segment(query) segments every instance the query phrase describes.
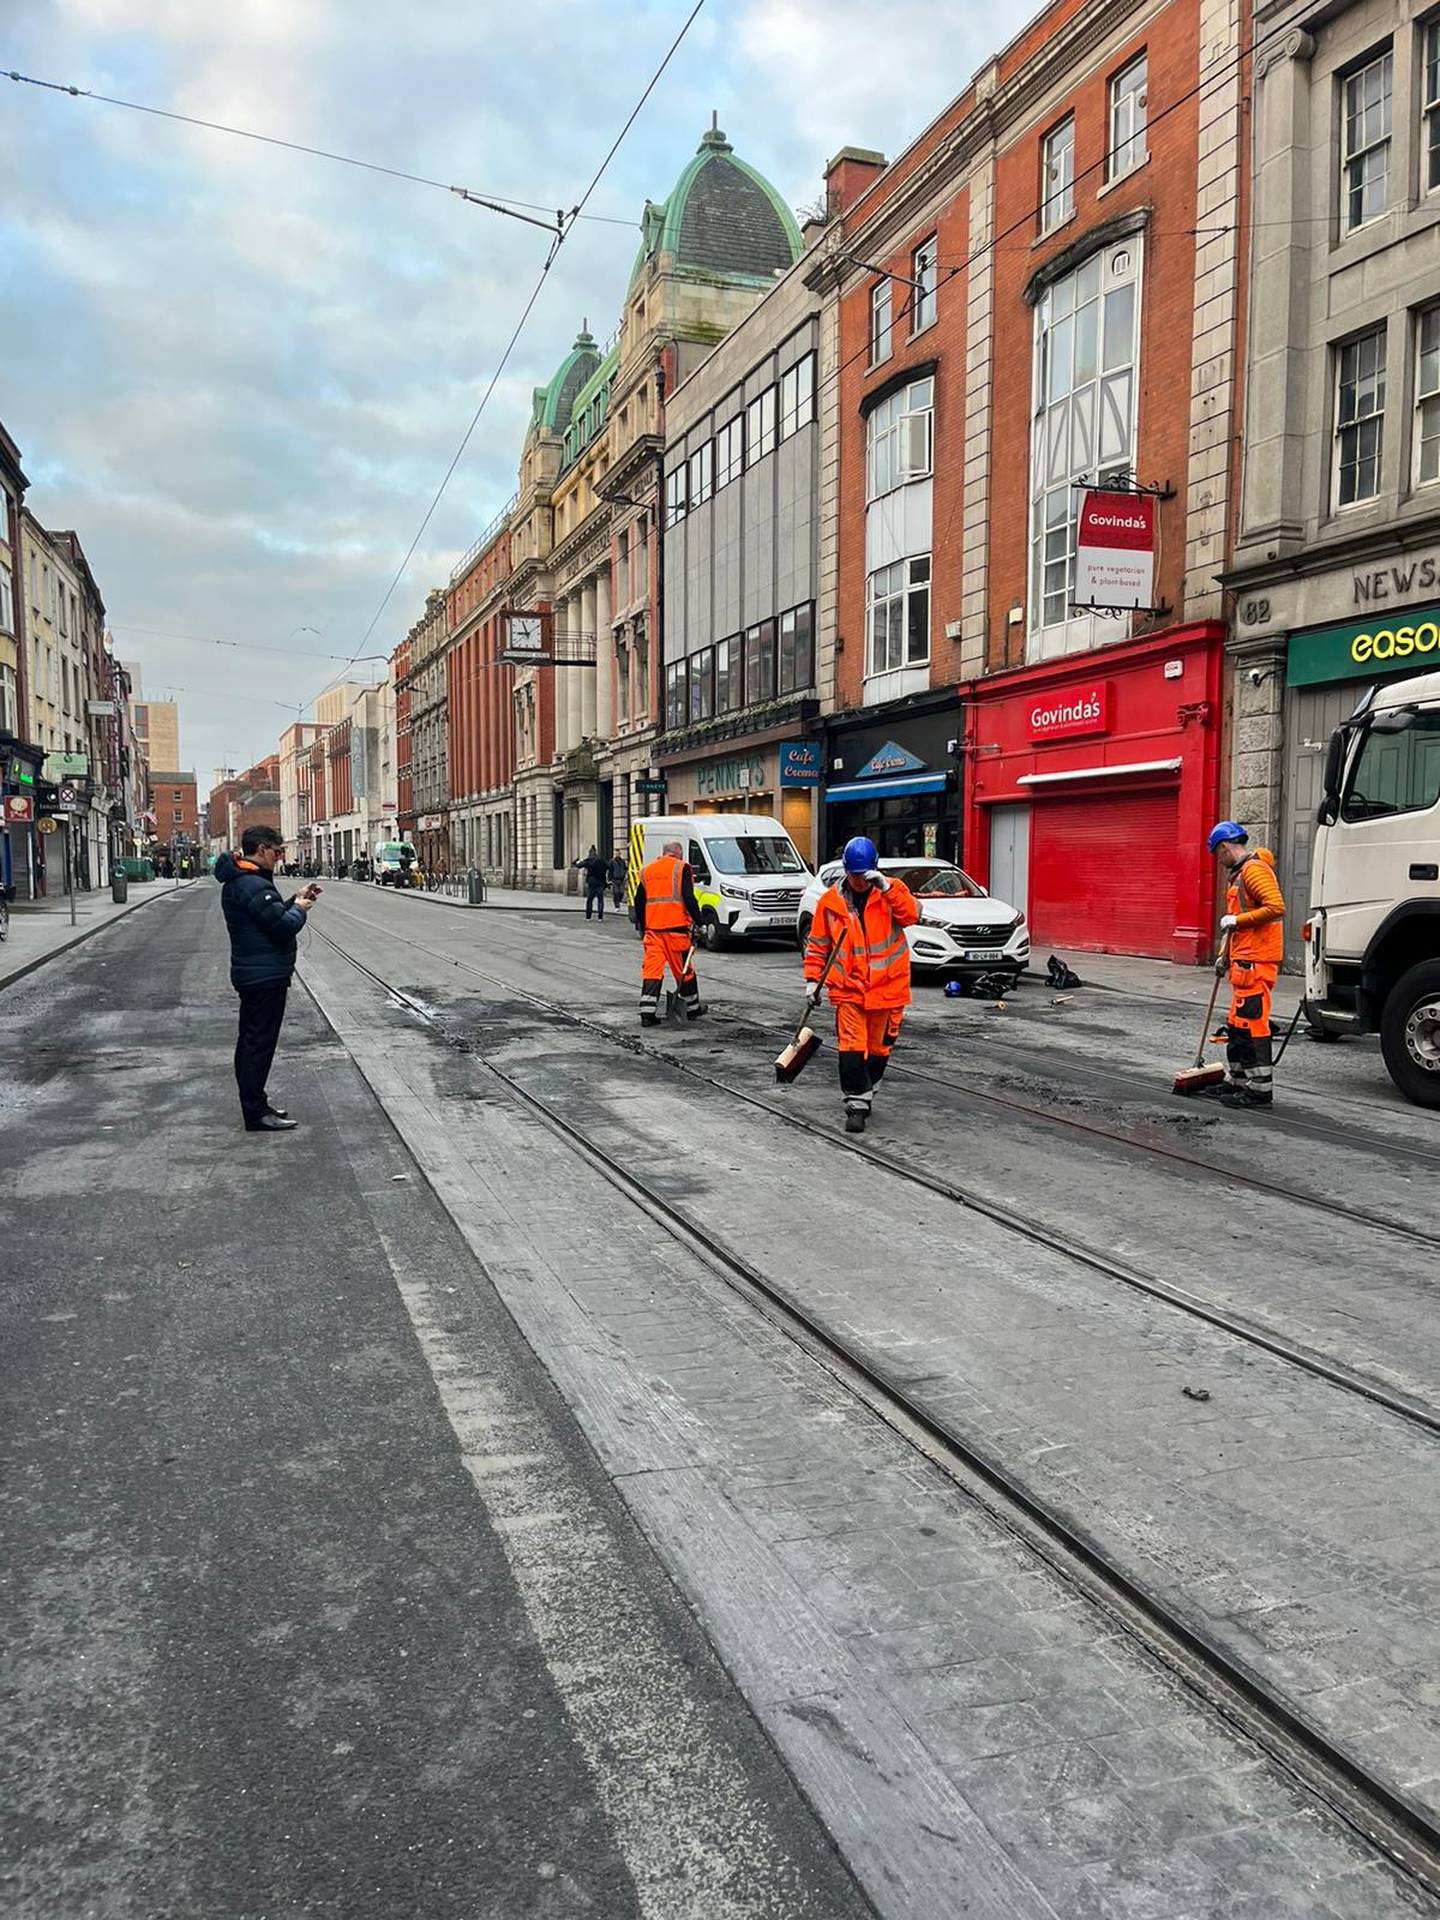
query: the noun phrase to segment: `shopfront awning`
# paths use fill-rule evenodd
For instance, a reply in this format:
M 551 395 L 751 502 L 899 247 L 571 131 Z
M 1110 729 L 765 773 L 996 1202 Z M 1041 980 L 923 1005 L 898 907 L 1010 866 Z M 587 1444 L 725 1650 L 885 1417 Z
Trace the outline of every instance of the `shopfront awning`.
M 1016 781 L 1017 786 L 1036 786 L 1075 781 L 1138 775 L 1179 772 L 1182 764 L 1180 758 L 1173 758 L 1135 763 L 1094 766 L 1019 776 Z
M 859 800 L 892 798 L 915 794 L 936 793 L 945 791 L 947 777 L 944 773 L 923 773 L 898 776 L 889 780 L 875 778 L 844 783 L 830 787 L 825 796 L 826 804 Z

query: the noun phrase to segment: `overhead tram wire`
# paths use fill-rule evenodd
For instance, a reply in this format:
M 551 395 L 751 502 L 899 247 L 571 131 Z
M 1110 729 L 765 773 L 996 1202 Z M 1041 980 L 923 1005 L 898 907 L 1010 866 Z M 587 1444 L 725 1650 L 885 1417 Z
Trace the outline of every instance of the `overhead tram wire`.
M 543 288 L 558 253 L 634 123 L 705 4 L 705 0 L 696 1 L 581 196 L 556 232 L 535 284 L 463 436 L 407 550 L 365 632 L 359 649 L 347 664 L 362 658 L 375 628 L 405 572 L 491 398 Z
M 12 70 L 4 70 L 12 82 L 99 103 L 359 169 L 444 192 L 497 213 L 505 214 L 554 233 L 568 218 L 561 209 L 552 210 L 543 203 L 503 195 L 486 194 L 398 168 L 252 130 L 102 94 L 75 85 L 44 80 Z M 586 213 L 583 217 L 594 222 L 634 228 L 635 222 L 615 216 Z M 550 219 L 531 219 L 531 214 L 552 214 Z

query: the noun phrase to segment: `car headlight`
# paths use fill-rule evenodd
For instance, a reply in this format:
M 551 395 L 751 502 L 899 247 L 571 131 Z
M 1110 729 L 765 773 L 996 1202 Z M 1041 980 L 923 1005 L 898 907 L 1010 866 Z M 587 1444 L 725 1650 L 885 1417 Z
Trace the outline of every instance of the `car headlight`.
M 743 900 L 748 898 L 746 891 L 740 888 L 728 885 L 722 882 L 719 886 L 718 890 L 721 895 L 726 898 Z
M 926 916 L 922 914 L 918 922 L 920 927 L 930 930 L 948 933 L 952 930 L 946 922 Z

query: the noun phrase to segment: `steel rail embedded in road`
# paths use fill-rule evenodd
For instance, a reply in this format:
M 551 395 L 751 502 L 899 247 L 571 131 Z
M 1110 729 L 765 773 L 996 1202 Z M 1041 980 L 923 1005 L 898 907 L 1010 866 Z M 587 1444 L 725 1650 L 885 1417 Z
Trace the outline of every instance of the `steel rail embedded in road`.
M 466 1046 L 470 1058 L 595 1171 L 810 1357 L 900 1437 L 913 1446 L 1165 1666 L 1213 1711 L 1256 1744 L 1324 1807 L 1431 1892 L 1440 1894 L 1440 1827 L 1302 1716 L 1239 1659 L 1144 1588 L 1078 1525 L 1053 1509 L 1005 1466 L 926 1411 L 909 1393 L 708 1229 L 703 1228 L 514 1076 L 451 1036 L 435 1011 L 386 980 L 321 928 L 311 929 L 356 971 L 450 1044 Z
M 660 1051 L 452 955 L 443 955 L 421 943 L 346 915 L 356 924 L 448 963 L 569 1026 L 594 1035 L 632 1055 L 650 1059 L 774 1117 L 834 1149 L 855 1154 L 907 1182 L 970 1211 L 1012 1233 L 1204 1323 L 1249 1346 L 1367 1401 L 1430 1433 L 1440 1435 L 1440 1409 L 1401 1392 L 1296 1340 L 1210 1303 L 1063 1230 L 1026 1217 L 955 1182 L 911 1165 L 862 1138 L 832 1132 L 781 1104 L 733 1084 L 670 1053 Z M 1317 1204 L 1313 1196 L 1258 1180 L 1251 1183 L 1307 1206 Z M 1174 1158 L 1228 1180 L 1233 1177 L 1207 1163 L 1176 1154 Z M 1378 1224 L 1338 1201 L 1326 1210 L 1340 1209 L 1361 1226 Z M 332 945 L 363 972 L 365 966 L 326 935 Z M 1411 1231 L 1397 1225 L 1391 1230 L 1403 1235 Z M 1429 1242 L 1431 1235 L 1410 1235 Z

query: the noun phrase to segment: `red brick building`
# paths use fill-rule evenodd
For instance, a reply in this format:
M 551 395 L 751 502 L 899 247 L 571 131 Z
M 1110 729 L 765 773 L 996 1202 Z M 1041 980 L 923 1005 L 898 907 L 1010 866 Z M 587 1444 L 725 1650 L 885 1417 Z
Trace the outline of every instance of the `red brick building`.
M 201 841 L 197 781 L 194 771 L 151 770 L 148 775 L 148 809 L 152 819 L 151 832 L 160 850 L 173 855 L 182 847 L 198 848 Z
M 413 840 L 415 825 L 410 717 L 411 695 L 412 646 L 409 635 L 396 646 L 391 656 L 391 674 L 395 687 L 395 754 L 397 789 L 397 831 L 401 838 Z
M 444 658 L 448 749 L 450 830 L 458 864 L 481 869 L 495 879 L 513 871 L 511 784 L 515 769 L 514 668 L 499 659 L 506 637 L 501 614 L 511 573 L 511 542 L 508 512 L 481 540 L 452 575 L 447 601 L 447 642 Z
M 1213 0 L 1172 0 L 1138 9 L 1115 0 L 1062 0 L 1031 24 L 890 168 L 879 174 L 848 156 L 830 172 L 841 218 L 820 270 L 838 302 L 838 572 L 828 840 L 869 830 L 887 853 L 951 853 L 1031 917 L 1037 942 L 1196 959 L 1210 939 L 1213 882 L 1202 836 L 1219 806 L 1223 614 L 1218 584 L 1233 483 L 1241 323 L 1238 253 L 1245 135 L 1238 16 Z M 1116 615 L 1077 606 L 1074 564 L 1081 482 L 1121 473 L 1160 491 L 1152 610 Z M 1148 881 L 1123 912 L 1093 885 L 1097 864 L 1122 849 Z

